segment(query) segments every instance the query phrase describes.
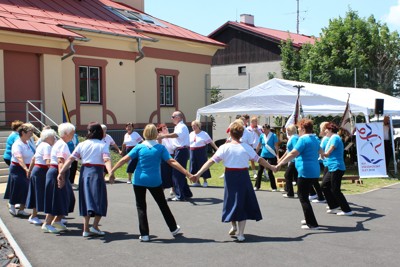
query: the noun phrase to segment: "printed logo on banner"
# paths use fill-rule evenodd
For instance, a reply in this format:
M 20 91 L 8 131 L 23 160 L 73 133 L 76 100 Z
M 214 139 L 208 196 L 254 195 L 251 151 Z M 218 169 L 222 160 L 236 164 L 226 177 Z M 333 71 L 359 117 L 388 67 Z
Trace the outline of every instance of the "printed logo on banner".
M 382 123 L 359 123 L 356 125 L 357 137 L 357 153 L 358 159 L 359 173 L 360 177 L 383 177 L 387 176 L 386 172 L 385 159 L 384 147 L 383 142 L 383 127 Z

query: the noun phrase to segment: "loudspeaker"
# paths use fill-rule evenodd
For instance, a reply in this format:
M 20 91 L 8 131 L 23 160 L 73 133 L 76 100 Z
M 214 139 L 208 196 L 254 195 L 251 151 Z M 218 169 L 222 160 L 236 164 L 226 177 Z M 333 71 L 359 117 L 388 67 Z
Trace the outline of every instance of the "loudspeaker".
M 384 99 L 375 99 L 375 114 L 379 115 L 383 115 L 384 113 Z

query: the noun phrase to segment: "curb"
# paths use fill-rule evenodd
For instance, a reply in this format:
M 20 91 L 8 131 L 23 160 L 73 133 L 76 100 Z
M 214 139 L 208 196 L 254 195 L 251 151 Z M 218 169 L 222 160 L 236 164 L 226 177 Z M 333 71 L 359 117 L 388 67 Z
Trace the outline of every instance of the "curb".
M 13 248 L 15 253 L 18 258 L 21 265 L 21 266 L 26 267 L 30 267 L 32 266 L 13 237 L 4 223 L 0 217 L 0 227 L 2 231 L 7 239 L 11 247 Z

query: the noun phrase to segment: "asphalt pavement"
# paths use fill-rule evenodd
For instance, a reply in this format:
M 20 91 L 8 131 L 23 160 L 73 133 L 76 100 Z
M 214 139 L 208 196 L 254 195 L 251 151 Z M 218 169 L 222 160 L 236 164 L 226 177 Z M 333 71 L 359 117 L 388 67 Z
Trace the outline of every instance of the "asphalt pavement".
M 400 234 L 399 226 L 400 218 L 399 206 L 400 194 L 400 183 L 395 185 L 363 194 L 346 196 L 356 215 L 347 217 L 326 214 L 326 204 L 313 204 L 315 214 L 322 230 L 304 230 L 300 228 L 300 221 L 304 219 L 298 199 L 284 199 L 280 192 L 260 191 L 256 192 L 264 219 L 258 222 L 248 221 L 245 232 L 246 242 L 240 243 L 228 235 L 230 224 L 221 223 L 223 188 L 192 188 L 194 196 L 190 202 L 169 202 L 169 206 L 182 230 L 178 236 L 172 237 L 151 195 L 147 195 L 151 242 L 143 243 L 138 240 L 139 235 L 137 215 L 132 186 L 122 182 L 107 186 L 109 203 L 108 215 L 101 220 L 101 229 L 107 233 L 104 238 L 82 238 L 82 223 L 77 204 L 74 212 L 67 217 L 70 231 L 62 234 L 43 233 L 40 227 L 29 224 L 26 219 L 13 217 L 8 213 L 7 202 L 1 198 L 0 213 L 1 218 L 32 266 L 157 266 L 257 266 L 261 264 L 269 266 L 379 266 L 396 266 L 400 260 L 398 249 Z

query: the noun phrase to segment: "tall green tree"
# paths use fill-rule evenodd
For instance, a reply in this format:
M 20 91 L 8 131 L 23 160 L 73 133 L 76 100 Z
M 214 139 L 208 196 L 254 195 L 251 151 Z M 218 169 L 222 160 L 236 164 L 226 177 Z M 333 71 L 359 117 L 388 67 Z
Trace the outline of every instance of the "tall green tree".
M 294 48 L 290 40 L 281 43 L 282 61 L 282 75 L 285 79 L 296 80 L 331 85 L 354 87 L 355 83 L 357 87 L 370 88 L 391 95 L 399 95 L 400 73 L 400 38 L 397 31 L 390 32 L 386 24 L 379 23 L 372 15 L 368 18 L 359 18 L 357 11 L 349 10 L 344 18 L 339 17 L 330 20 L 328 27 L 322 29 L 322 33 L 313 45 L 305 45 L 299 50 Z

